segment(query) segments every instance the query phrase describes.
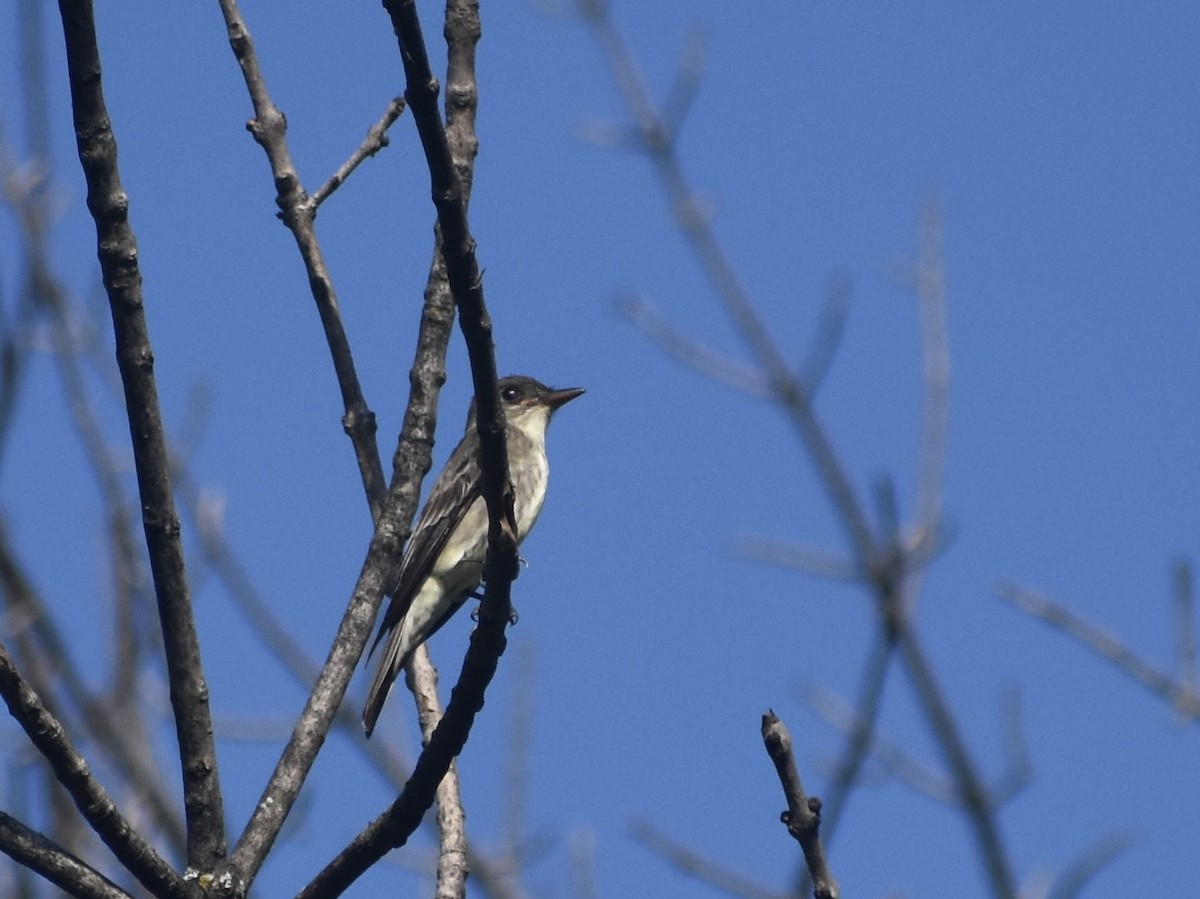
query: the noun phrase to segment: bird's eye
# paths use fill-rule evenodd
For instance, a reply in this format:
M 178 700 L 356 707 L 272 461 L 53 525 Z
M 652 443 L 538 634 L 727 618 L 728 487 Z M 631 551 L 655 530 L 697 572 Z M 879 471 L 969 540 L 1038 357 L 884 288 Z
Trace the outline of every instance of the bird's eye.
M 505 388 L 501 392 L 502 399 L 506 402 L 511 403 L 516 402 L 520 396 L 520 390 L 516 387 L 510 386 Z

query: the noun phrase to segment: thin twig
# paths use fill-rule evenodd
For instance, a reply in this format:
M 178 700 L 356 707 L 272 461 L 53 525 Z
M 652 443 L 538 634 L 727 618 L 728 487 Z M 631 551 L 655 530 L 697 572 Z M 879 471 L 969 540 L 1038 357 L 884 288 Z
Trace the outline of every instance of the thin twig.
M 866 515 L 842 463 L 815 412 L 807 386 L 794 376 L 770 335 L 749 294 L 745 290 L 683 173 L 674 144 L 680 122 L 666 122 L 650 97 L 628 47 L 609 16 L 607 3 L 602 0 L 577 0 L 579 10 L 605 56 L 618 87 L 633 118 L 641 148 L 654 165 L 680 227 L 735 326 L 767 380 L 774 398 L 788 413 L 789 419 L 803 440 L 847 534 L 855 556 L 866 572 L 876 552 L 875 541 Z
M 810 350 L 800 370 L 798 380 L 805 385 L 810 396 L 817 393 L 832 364 L 843 338 L 849 305 L 850 287 L 848 280 L 839 277 L 830 284 L 821 307 Z
M 949 411 L 950 358 L 947 328 L 945 275 L 943 257 L 943 225 L 940 205 L 932 197 L 922 205 L 919 232 L 919 254 L 914 279 L 921 329 L 923 379 L 921 441 L 919 457 L 916 524 L 918 535 L 913 542 L 920 542 L 920 534 L 937 532 L 941 518 Z
M 789 894 L 784 894 L 756 883 L 743 875 L 715 863 L 664 834 L 645 821 L 636 821 L 632 826 L 632 835 L 634 839 L 662 858 L 683 875 L 697 879 L 716 890 L 741 899 L 793 899 Z
M 160 411 L 151 348 L 144 310 L 136 240 L 128 219 L 129 202 L 118 172 L 116 145 L 102 91 L 100 58 L 90 0 L 60 0 L 77 145 L 88 188 L 87 203 L 96 225 L 100 265 L 112 315 L 118 362 L 124 387 L 145 532 L 165 648 L 170 691 L 183 775 L 185 812 L 188 825 L 188 865 L 197 871 L 213 872 L 223 865 L 225 854 L 224 812 L 214 746 L 208 695 L 186 577 L 179 522 L 172 495 L 167 447 Z
M 525 847 L 530 789 L 533 739 L 533 716 L 534 656 L 532 644 L 524 643 L 519 646 L 514 660 L 511 691 L 511 709 L 505 746 L 506 764 L 503 786 L 503 799 L 504 843 L 501 853 L 513 870 L 519 867 L 521 855 Z
M 1131 834 L 1114 834 L 1099 841 L 1064 869 L 1055 879 L 1046 893 L 1046 899 L 1076 899 L 1103 869 L 1128 849 L 1135 842 Z
M 825 843 L 832 842 L 854 786 L 858 781 L 875 736 L 887 678 L 894 655 L 895 643 L 882 627 L 877 633 L 875 641 L 862 669 L 854 704 L 855 718 L 829 781 L 823 812 Z
M 1032 767 L 1023 725 L 1023 714 L 1019 692 L 1014 689 L 1006 692 L 1002 704 L 1005 768 L 990 788 L 993 804 L 998 807 L 1007 804 L 1028 786 L 1032 778 Z
M 596 885 L 595 857 L 596 853 L 595 831 L 576 829 L 571 831 L 568 838 L 568 851 L 570 870 L 571 890 L 570 895 L 571 899 L 598 899 L 599 894 Z
M 749 559 L 806 572 L 815 576 L 836 581 L 859 581 L 859 573 L 852 562 L 834 553 L 814 547 L 790 543 L 759 537 L 748 537 L 737 540 L 733 547 L 736 553 Z
M 995 805 L 975 766 L 949 707 L 913 628 L 906 626 L 897 631 L 897 648 L 922 709 L 953 779 L 957 797 L 975 833 L 976 843 L 994 895 L 1003 899 L 1018 895 L 997 818 Z
M 934 770 L 922 763 L 882 733 L 873 733 L 868 752 L 890 776 L 907 784 L 916 791 L 944 804 L 957 805 L 957 797 L 953 783 L 940 772 Z M 846 737 L 866 727 L 857 711 L 833 692 L 812 684 L 803 689 L 802 695 L 806 704 L 824 720 Z
M 840 893 L 837 883 L 828 867 L 820 835 L 821 800 L 806 795 L 793 754 L 791 736 L 783 722 L 769 710 L 762 717 L 761 731 L 765 746 L 779 777 L 789 808 L 780 816 L 789 833 L 801 847 L 812 880 L 815 899 L 839 899 Z
M 1176 652 L 1179 683 L 1193 695 L 1200 695 L 1200 683 L 1197 676 L 1197 649 L 1194 584 L 1191 561 L 1179 558 L 1173 566 L 1172 579 L 1175 614 Z M 1183 716 L 1187 711 L 1180 707 L 1179 712 Z
M 1200 721 L 1200 697 L 1189 684 L 1178 681 L 1142 659 L 1116 638 L 1064 606 L 1040 594 L 1015 584 L 1005 583 L 998 588 L 999 596 L 1031 616 L 1066 634 L 1093 651 L 1146 689 L 1170 702 L 1190 721 Z
M 310 202 L 314 211 L 335 191 L 340 187 L 359 165 L 367 158 L 373 156 L 389 144 L 387 131 L 403 112 L 405 104 L 402 96 L 391 99 L 382 117 L 370 127 L 364 140 L 345 162 L 311 195 Z
M 664 353 L 697 372 L 716 381 L 724 383 L 745 394 L 759 398 L 768 398 L 771 394 L 769 382 L 759 370 L 722 355 L 692 339 L 673 326 L 645 301 L 633 295 L 618 297 L 615 303 L 616 309 L 658 346 Z
M 338 300 L 315 230 L 315 203 L 306 194 L 290 155 L 286 139 L 286 118 L 272 101 L 260 68 L 249 31 L 235 0 L 219 0 L 230 43 L 241 69 L 254 108 L 254 116 L 246 126 L 267 155 L 276 188 L 276 201 L 283 222 L 293 235 L 302 259 L 331 355 L 343 403 L 343 426 L 354 447 L 359 468 L 374 520 L 379 517 L 381 500 L 386 490 L 383 472 L 375 439 L 377 421 L 365 401 L 340 313 Z

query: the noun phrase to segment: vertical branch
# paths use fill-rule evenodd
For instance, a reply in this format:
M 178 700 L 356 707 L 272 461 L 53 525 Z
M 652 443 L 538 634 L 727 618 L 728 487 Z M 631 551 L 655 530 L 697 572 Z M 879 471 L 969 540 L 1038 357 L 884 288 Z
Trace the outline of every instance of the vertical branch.
M 940 204 L 932 198 L 923 203 L 919 231 L 919 247 L 915 281 L 921 330 L 923 379 L 920 452 L 919 456 L 915 546 L 919 546 L 937 530 L 941 516 L 948 422 L 950 365 L 949 344 L 947 330 L 945 276 L 942 251 L 943 225 Z
M 865 513 L 847 474 L 813 408 L 809 391 L 792 373 L 724 251 L 683 172 L 676 150 L 674 133 L 655 107 L 620 33 L 608 15 L 607 4 L 601 0 L 580 0 L 579 6 L 607 60 L 618 87 L 635 122 L 640 145 L 655 166 L 669 204 L 693 252 L 746 345 L 766 375 L 774 399 L 787 411 L 791 422 L 798 431 L 818 472 L 820 483 L 826 488 L 862 571 L 866 572 L 875 553 L 875 541 Z
M 256 111 L 249 129 L 268 155 L 277 186 L 277 201 L 285 222 L 294 235 L 308 271 L 346 406 L 344 424 L 354 443 L 376 533 L 334 647 L 294 733 L 236 849 L 235 858 L 242 877 L 248 881 L 257 873 L 307 774 L 364 645 L 392 561 L 398 559 L 419 495 L 420 485 L 431 464 L 438 392 L 445 379 L 444 358 L 454 313 L 453 297 L 447 288 L 440 245 L 435 252 L 410 379 L 411 389 L 401 437 L 394 457 L 392 487 L 385 487 L 374 439 L 374 419 L 362 397 L 332 284 L 323 262 L 313 224 L 316 202 L 306 195 L 286 146 L 286 120 L 270 100 L 247 27 L 234 0 L 221 0 L 230 40 Z M 457 77 L 456 106 L 470 133 L 474 104 L 473 57 L 479 31 L 477 15 L 472 29 L 469 15 L 460 15 L 446 31 L 457 36 L 451 43 L 451 66 Z M 414 661 L 414 672 L 436 704 L 434 674 L 423 649 Z M 441 789 L 447 814 L 460 807 L 455 782 L 449 778 Z M 468 173 L 474 146 L 465 155 Z M 470 11 L 472 5 L 459 3 L 455 8 Z
M 1200 691 L 1200 684 L 1197 679 L 1194 589 L 1192 568 L 1188 559 L 1180 559 L 1174 564 L 1172 574 L 1175 611 L 1176 648 L 1180 696 L 1196 696 Z M 1187 703 L 1179 699 L 1176 704 L 1181 715 L 1188 715 L 1189 705 L 1195 715 L 1196 702 Z
M 477 714 L 482 708 L 485 690 L 495 672 L 497 662 L 504 648 L 506 618 L 490 618 L 481 613 L 479 623 L 470 638 L 470 645 L 445 715 L 431 736 L 402 792 L 389 809 L 373 821 L 298 894 L 299 899 L 317 899 L 339 895 L 390 850 L 405 845 L 433 801 L 437 787 L 454 758 L 461 753 Z M 504 605 L 508 604 L 508 593 L 494 596 L 495 585 L 489 585 L 482 610 L 490 598 Z
M 977 845 L 994 895 L 1003 899 L 1018 896 L 996 819 L 994 806 L 963 740 L 931 668 L 912 628 L 905 626 L 897 633 L 897 644 L 915 691 L 953 778 L 958 797 L 975 832 Z
M 384 0 L 396 35 L 406 75 L 405 96 L 417 125 L 430 172 L 447 279 L 458 310 L 471 364 L 481 448 L 480 457 L 484 497 L 489 511 L 489 545 L 485 568 L 486 591 L 466 659 L 445 715 L 431 735 L 408 784 L 391 808 L 371 825 L 306 887 L 301 896 L 338 895 L 390 848 L 403 845 L 422 818 L 453 759 L 461 752 L 505 644 L 504 630 L 511 610 L 510 590 L 517 563 L 512 485 L 509 481 L 504 415 L 498 397 L 491 323 L 483 297 L 482 281 L 466 216 L 466 195 L 437 106 L 438 84 L 432 75 L 415 5 L 409 0 Z M 448 12 L 447 31 L 454 24 Z
M 341 317 L 337 296 L 316 235 L 314 224 L 316 206 L 305 191 L 291 158 L 286 139 L 286 118 L 271 99 L 255 53 L 251 37 L 235 0 L 219 0 L 230 43 L 241 69 L 254 109 L 254 116 L 246 126 L 268 156 L 276 188 L 276 201 L 285 225 L 293 235 L 302 258 L 330 351 L 344 406 L 343 426 L 352 441 L 373 519 L 379 518 L 386 485 L 375 439 L 376 427 L 375 417 L 365 401 Z
M 895 641 L 881 627 L 863 669 L 854 706 L 856 714 L 826 791 L 823 811 L 824 837 L 826 844 L 832 841 L 853 787 L 857 782 L 871 747 L 882 703 L 887 676 L 895 647 Z
M 406 75 L 406 98 L 414 116 L 430 172 L 432 196 L 437 211 L 448 281 L 454 296 L 471 366 L 480 439 L 483 492 L 491 523 L 485 579 L 489 584 L 506 577 L 509 583 L 515 575 L 517 559 L 504 418 L 497 391 L 492 325 L 484 300 L 482 279 L 475 253 L 475 243 L 469 231 L 464 188 L 453 161 L 446 132 L 437 107 L 438 84 L 431 72 L 414 0 L 384 0 L 396 35 Z
M 478 91 L 475 70 L 475 51 L 482 32 L 477 0 L 447 0 L 443 32 L 447 43 L 446 138 L 453 165 L 461 186 L 464 210 L 469 204 L 478 142 L 475 131 Z M 436 793 L 439 845 L 435 893 L 438 899 L 460 899 L 466 894 L 466 880 L 470 870 L 466 823 L 456 767 L 452 764 L 438 785 Z M 411 666 L 415 693 L 423 692 L 425 699 L 418 702 L 418 716 L 425 741 L 430 739 L 443 714 L 437 690 L 437 676 L 423 646 Z M 441 226 L 435 229 L 434 257 L 430 269 L 429 286 L 438 308 L 447 310 L 452 324 L 454 304 L 443 253 Z M 449 336 L 448 332 L 441 341 L 442 365 Z
M 840 891 L 827 863 L 820 835 L 821 805 L 820 799 L 807 797 L 793 756 L 791 736 L 783 722 L 772 712 L 768 711 L 762 718 L 761 731 L 765 746 L 775 767 L 789 808 L 780 816 L 789 833 L 801 847 L 812 882 L 816 899 L 839 899 Z
M 145 318 L 135 236 L 128 220 L 129 200 L 122 187 L 117 164 L 117 149 L 102 91 L 100 61 L 90 0 L 60 0 L 76 137 L 87 186 L 87 203 L 96 225 L 101 269 L 113 319 L 118 363 L 123 383 L 141 501 L 143 521 L 164 640 L 171 698 L 183 772 L 185 812 L 188 825 L 188 866 L 210 872 L 222 861 L 225 851 L 223 805 L 217 768 L 208 695 L 185 573 L 179 521 L 172 496 L 167 453 L 154 374 L 154 362 Z
M 511 868 L 515 870 L 519 867 L 521 855 L 527 838 L 526 827 L 533 741 L 533 716 L 534 658 L 532 645 L 526 643 L 519 646 L 512 681 L 511 715 L 505 747 L 508 755 L 502 802 L 506 846 L 501 850 L 502 856 L 507 856 Z
M 652 162 L 676 220 L 739 334 L 766 378 L 773 400 L 786 411 L 810 457 L 848 541 L 858 578 L 874 598 L 885 643 L 878 648 L 869 670 L 883 678 L 892 642 L 900 649 L 901 662 L 918 695 L 930 729 L 950 767 L 984 859 L 985 870 L 997 897 L 1010 897 L 1016 894 L 993 808 L 922 651 L 905 600 L 918 553 L 926 551 L 928 542 L 918 529 L 918 540 L 909 548 L 900 538 L 898 517 L 889 513 L 896 527 L 875 532 L 835 448 L 816 415 L 809 388 L 791 371 L 732 266 L 684 174 L 675 148 L 679 122 L 663 115 L 650 97 L 625 42 L 609 16 L 604 0 L 578 0 L 578 5 L 604 55 L 634 123 L 637 144 Z M 944 352 L 944 301 L 940 265 L 940 233 L 933 212 L 926 220 L 918 282 L 925 334 L 925 400 L 921 478 L 923 529 L 932 528 L 940 511 L 945 421 L 947 364 Z M 861 762 L 862 746 L 851 743 L 848 770 L 851 776 Z M 894 506 L 886 494 L 885 512 Z

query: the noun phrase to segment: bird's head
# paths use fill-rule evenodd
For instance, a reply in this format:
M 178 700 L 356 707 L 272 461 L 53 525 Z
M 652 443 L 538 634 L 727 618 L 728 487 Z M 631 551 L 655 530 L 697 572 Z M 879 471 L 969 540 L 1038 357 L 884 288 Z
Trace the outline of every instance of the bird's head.
M 543 434 L 550 418 L 556 410 L 585 392 L 583 388 L 554 389 L 529 376 L 515 375 L 502 378 L 498 381 L 498 389 L 508 426 L 519 429 L 531 435 Z M 468 418 L 467 427 L 468 432 L 476 426 L 476 405 L 473 400 Z

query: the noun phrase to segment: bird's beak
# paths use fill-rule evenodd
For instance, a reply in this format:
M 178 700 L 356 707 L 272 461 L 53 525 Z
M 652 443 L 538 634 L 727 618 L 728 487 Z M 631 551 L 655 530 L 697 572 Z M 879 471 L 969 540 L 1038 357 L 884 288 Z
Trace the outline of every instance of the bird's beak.
M 568 388 L 566 389 L 552 390 L 542 396 L 541 402 L 552 410 L 555 410 L 581 395 L 586 391 L 582 388 Z

